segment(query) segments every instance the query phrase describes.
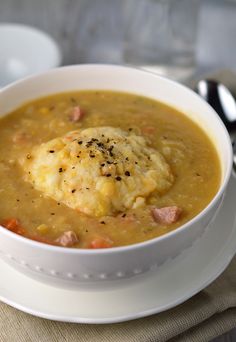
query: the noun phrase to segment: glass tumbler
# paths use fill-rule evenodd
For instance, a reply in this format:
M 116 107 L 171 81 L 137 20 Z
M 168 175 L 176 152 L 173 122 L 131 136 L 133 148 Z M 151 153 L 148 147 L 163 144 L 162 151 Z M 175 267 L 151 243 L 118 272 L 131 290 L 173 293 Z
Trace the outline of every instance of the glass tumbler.
M 129 0 L 125 2 L 124 15 L 124 48 L 123 57 L 125 63 L 140 67 L 180 81 L 188 79 L 194 73 L 195 65 L 195 53 L 197 34 L 198 20 L 198 16 L 201 0 Z

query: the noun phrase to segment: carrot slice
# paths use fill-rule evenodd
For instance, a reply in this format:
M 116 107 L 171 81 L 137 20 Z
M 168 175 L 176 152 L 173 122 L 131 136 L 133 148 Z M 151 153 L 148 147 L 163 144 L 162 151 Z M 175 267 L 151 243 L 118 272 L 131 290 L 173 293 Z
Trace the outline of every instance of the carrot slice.
M 15 218 L 9 218 L 11 219 L 6 219 L 2 222 L 2 226 L 11 231 L 15 233 L 20 235 L 24 235 L 25 234 L 25 230 L 24 229 L 21 225 L 19 220 Z
M 101 238 L 103 237 L 98 237 L 91 241 L 90 246 L 90 248 L 97 249 L 103 248 L 107 248 L 112 247 L 113 242 L 109 239 Z
M 11 219 L 6 219 L 1 222 L 1 225 L 7 229 L 19 235 L 25 236 L 25 237 L 35 241 L 51 245 L 58 246 L 60 245 L 56 242 L 51 240 L 44 237 L 37 237 L 26 232 L 24 228 L 22 227 L 20 222 L 18 219 L 14 218 L 9 218 Z

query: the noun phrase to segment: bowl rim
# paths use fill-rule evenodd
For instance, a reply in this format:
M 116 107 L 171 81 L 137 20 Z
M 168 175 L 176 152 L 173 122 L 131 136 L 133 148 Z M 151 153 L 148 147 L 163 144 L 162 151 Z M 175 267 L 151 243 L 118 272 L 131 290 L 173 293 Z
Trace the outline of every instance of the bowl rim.
M 223 194 L 229 181 L 231 174 L 233 159 L 233 153 L 232 146 L 229 134 L 225 126 L 219 116 L 213 108 L 197 94 L 192 90 L 186 86 L 175 81 L 150 71 L 145 70 L 132 66 L 112 64 L 100 64 L 92 63 L 90 64 L 81 64 L 57 67 L 43 72 L 32 75 L 16 81 L 0 89 L 0 94 L 5 92 L 16 86 L 23 84 L 28 81 L 32 81 L 37 80 L 38 77 L 48 75 L 73 69 L 96 68 L 110 68 L 121 69 L 129 71 L 137 71 L 140 75 L 143 74 L 155 78 L 161 82 L 165 82 L 171 84 L 176 87 L 180 88 L 193 97 L 204 104 L 207 109 L 213 114 L 214 118 L 218 123 L 224 133 L 226 140 L 229 160 L 226 169 L 224 177 L 220 186 L 216 194 L 204 209 L 190 220 L 173 230 L 167 233 L 155 238 L 141 242 L 123 246 L 98 249 L 91 249 L 56 246 L 43 243 L 21 236 L 10 231 L 0 225 L 0 233 L 10 238 L 13 238 L 32 247 L 39 248 L 43 250 L 71 255 L 98 255 L 117 254 L 150 247 L 154 245 L 159 241 L 163 241 L 180 234 L 185 230 L 189 229 L 203 216 L 214 207 L 214 206 Z

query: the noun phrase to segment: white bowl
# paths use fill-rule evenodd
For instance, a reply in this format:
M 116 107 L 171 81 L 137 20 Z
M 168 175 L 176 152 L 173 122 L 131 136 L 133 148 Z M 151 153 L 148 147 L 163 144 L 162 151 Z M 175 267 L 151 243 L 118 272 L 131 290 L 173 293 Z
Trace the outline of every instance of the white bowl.
M 61 62 L 61 55 L 60 50 L 55 41 L 47 34 L 35 28 L 23 25 L 15 24 L 9 24 L 0 24 L 0 40 L 1 44 L 0 51 L 0 86 L 3 86 L 19 79 L 36 73 L 43 72 L 51 68 L 59 66 Z
M 77 286 L 95 289 L 103 289 L 107 286 L 114 287 L 128 278 L 132 278 L 149 270 L 156 270 L 160 264 L 171 258 L 175 257 L 185 249 L 192 245 L 202 234 L 219 206 L 229 180 L 232 166 L 232 149 L 230 139 L 225 127 L 217 115 L 211 107 L 192 91 L 179 84 L 151 73 L 132 68 L 110 65 L 80 65 L 55 69 L 43 74 L 31 77 L 11 85 L 0 91 L 0 115 L 4 115 L 27 101 L 55 93 L 86 89 L 99 89 L 129 92 L 149 97 L 166 103 L 179 109 L 202 127 L 214 143 L 219 155 L 222 169 L 222 178 L 219 191 L 210 203 L 202 212 L 187 223 L 175 230 L 163 236 L 141 243 L 133 245 L 99 250 L 93 250 L 66 248 L 51 246 L 33 241 L 17 235 L 0 226 L 0 254 L 2 258 L 21 272 L 46 283 L 68 288 Z

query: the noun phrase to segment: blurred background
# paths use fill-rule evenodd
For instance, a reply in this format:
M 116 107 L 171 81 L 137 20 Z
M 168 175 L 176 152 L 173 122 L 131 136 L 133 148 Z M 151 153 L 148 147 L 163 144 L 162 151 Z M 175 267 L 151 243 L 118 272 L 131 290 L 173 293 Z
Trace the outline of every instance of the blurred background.
M 236 70 L 236 47 L 235 43 L 236 31 L 236 0 L 98 0 L 94 1 L 84 0 L 0 0 L 0 23 L 18 23 L 33 26 L 44 31 L 53 37 L 61 49 L 63 65 L 82 63 L 108 63 L 129 64 L 146 68 L 184 82 L 199 75 L 225 69 Z M 2 60 L 4 46 L 0 45 L 0 67 L 7 62 Z M 14 42 L 15 48 L 22 49 L 23 39 Z M 47 54 L 46 50 L 34 58 L 46 58 Z

